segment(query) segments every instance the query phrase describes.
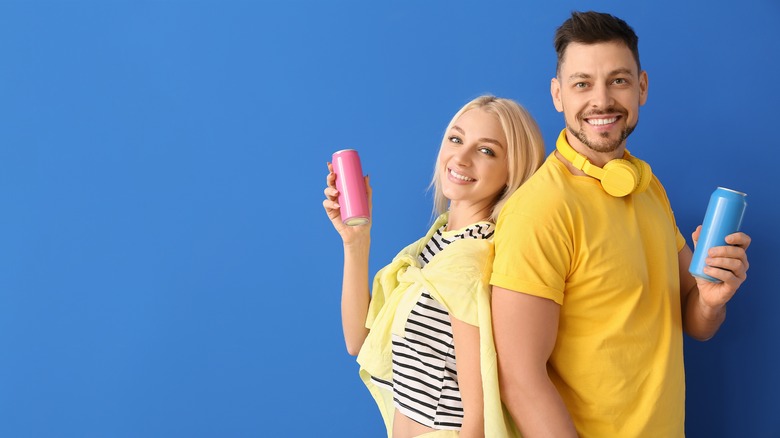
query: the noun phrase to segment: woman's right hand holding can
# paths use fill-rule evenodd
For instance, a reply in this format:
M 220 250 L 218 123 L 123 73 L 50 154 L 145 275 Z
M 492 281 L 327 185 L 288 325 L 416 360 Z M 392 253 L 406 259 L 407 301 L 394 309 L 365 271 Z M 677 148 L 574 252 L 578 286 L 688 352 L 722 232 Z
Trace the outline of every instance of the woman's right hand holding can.
M 344 224 L 341 214 L 341 207 L 338 203 L 338 199 L 339 193 L 336 187 L 336 174 L 334 173 L 332 163 L 328 163 L 329 172 L 326 179 L 327 186 L 324 191 L 326 199 L 323 202 L 323 206 L 334 227 L 341 237 L 345 246 L 369 242 L 371 221 L 369 220 L 366 224 L 350 226 Z M 372 211 L 372 189 L 369 183 L 369 176 L 364 177 L 368 197 L 369 211 Z

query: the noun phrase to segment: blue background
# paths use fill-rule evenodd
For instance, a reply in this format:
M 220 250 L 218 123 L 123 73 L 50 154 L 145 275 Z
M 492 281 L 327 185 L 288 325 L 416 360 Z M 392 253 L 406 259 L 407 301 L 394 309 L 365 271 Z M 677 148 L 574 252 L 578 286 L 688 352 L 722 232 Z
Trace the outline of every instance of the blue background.
M 321 207 L 327 163 L 335 149 L 357 148 L 375 191 L 371 274 L 428 228 L 432 202 L 427 188 L 443 129 L 457 108 L 480 93 L 516 98 L 536 116 L 550 151 L 563 122 L 550 101 L 549 82 L 554 73 L 553 31 L 574 10 L 598 9 L 626 19 L 639 33 L 642 65 L 649 73 L 649 99 L 628 148 L 650 163 L 666 187 L 681 229 L 687 238 L 703 217 L 709 195 L 719 185 L 749 193 L 744 230 L 752 236 L 750 277 L 730 304 L 728 319 L 715 339 L 705 343 L 686 340 L 688 437 L 780 437 L 778 340 L 780 296 L 771 279 L 777 275 L 778 86 L 776 77 L 780 67 L 780 4 L 776 0 L 619 2 L 284 1 L 75 1 L 0 1 L 0 352 L 0 437 L 137 437 L 382 436 L 380 417 L 343 346 L 339 311 L 341 245 Z

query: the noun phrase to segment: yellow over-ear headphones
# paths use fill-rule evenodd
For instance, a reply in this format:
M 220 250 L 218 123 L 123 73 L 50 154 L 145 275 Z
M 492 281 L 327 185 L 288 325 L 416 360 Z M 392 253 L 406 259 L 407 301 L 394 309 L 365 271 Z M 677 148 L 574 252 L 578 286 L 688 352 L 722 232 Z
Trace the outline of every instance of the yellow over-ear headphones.
M 609 194 L 615 197 L 623 197 L 632 193 L 640 193 L 648 187 L 652 177 L 652 172 L 649 164 L 633 156 L 626 150 L 624 159 L 614 159 L 610 161 L 602 168 L 593 164 L 584 156 L 580 154 L 570 146 L 566 139 L 566 129 L 563 129 L 557 139 L 556 146 L 557 151 L 576 168 L 597 179 L 601 182 L 602 188 Z

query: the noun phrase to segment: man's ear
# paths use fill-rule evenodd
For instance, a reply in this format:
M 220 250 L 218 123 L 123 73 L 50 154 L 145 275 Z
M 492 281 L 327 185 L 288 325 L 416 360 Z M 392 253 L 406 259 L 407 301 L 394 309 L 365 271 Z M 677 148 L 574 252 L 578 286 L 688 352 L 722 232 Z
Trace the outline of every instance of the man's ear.
M 561 90 L 560 83 L 557 77 L 551 79 L 550 91 L 553 102 L 555 107 L 558 112 L 563 112 L 563 107 L 560 94 L 561 94 Z
M 639 80 L 640 94 L 640 101 L 639 99 L 640 106 L 645 104 L 647 100 L 648 94 L 648 77 L 647 72 L 643 70 L 640 74 Z

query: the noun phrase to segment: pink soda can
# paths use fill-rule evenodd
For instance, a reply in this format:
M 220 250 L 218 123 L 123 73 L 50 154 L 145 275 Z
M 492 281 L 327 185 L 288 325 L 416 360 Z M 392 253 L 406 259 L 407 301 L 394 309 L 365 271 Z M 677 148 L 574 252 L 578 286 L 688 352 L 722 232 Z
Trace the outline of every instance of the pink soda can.
M 745 193 L 721 187 L 718 187 L 711 195 L 702 225 L 702 229 L 690 264 L 689 271 L 693 276 L 717 283 L 721 281 L 704 273 L 705 261 L 709 249 L 715 246 L 726 246 L 725 237 L 740 230 L 745 211 L 747 205 Z
M 353 149 L 344 149 L 334 153 L 332 159 L 333 170 L 336 176 L 335 184 L 339 193 L 337 201 L 340 207 L 342 221 L 345 225 L 352 226 L 362 225 L 368 223 L 370 218 L 367 190 L 359 156 L 357 151 Z

